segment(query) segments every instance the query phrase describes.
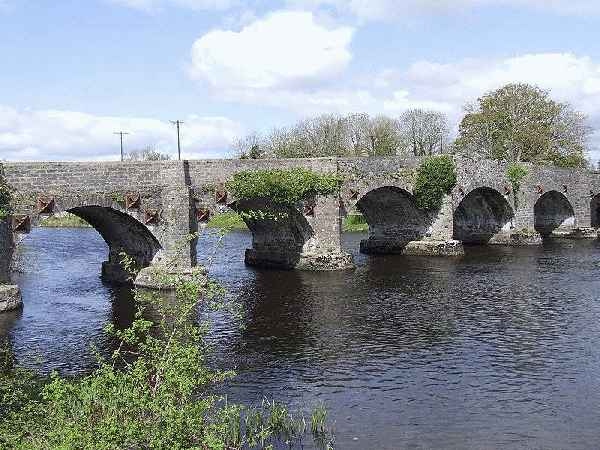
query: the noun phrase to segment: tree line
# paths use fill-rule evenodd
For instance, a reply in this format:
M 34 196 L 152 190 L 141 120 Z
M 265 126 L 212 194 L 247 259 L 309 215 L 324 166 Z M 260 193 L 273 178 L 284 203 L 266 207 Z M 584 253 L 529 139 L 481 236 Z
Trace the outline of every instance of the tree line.
M 579 167 L 588 165 L 585 155 L 592 130 L 584 114 L 575 110 L 570 104 L 553 100 L 549 92 L 531 85 L 516 82 L 485 94 L 474 103 L 465 106 L 465 114 L 459 126 L 458 135 L 455 140 L 450 140 L 450 130 L 446 116 L 440 112 L 421 109 L 410 109 L 397 118 L 382 116 L 371 117 L 367 114 L 336 115 L 328 114 L 303 120 L 291 126 L 276 128 L 266 134 L 252 133 L 235 141 L 232 147 L 239 158 L 247 159 L 270 158 L 295 158 L 349 156 L 423 156 L 447 153 L 473 157 L 498 159 L 515 163 L 526 162 L 555 165 L 561 167 Z

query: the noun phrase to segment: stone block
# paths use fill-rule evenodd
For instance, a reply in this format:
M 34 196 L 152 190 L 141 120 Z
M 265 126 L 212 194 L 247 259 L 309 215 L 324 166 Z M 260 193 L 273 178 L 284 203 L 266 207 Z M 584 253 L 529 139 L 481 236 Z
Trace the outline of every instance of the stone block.
M 15 285 L 0 285 L 0 312 L 4 312 L 13 310 L 18 309 L 22 307 L 22 299 L 19 287 Z
M 408 243 L 404 249 L 403 254 L 407 255 L 428 256 L 445 256 L 449 257 L 456 256 L 460 256 L 464 255 L 464 251 L 462 243 L 456 240 L 440 241 L 428 241 L 413 241 Z

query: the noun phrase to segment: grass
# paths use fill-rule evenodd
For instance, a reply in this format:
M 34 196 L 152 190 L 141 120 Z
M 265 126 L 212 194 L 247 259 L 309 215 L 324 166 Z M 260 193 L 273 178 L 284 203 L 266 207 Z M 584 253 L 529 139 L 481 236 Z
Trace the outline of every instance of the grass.
M 237 213 L 233 212 L 227 212 L 212 216 L 206 226 L 210 228 L 215 228 L 231 230 L 246 230 L 248 229 L 245 223 L 241 217 Z
M 359 214 L 349 214 L 345 219 L 343 223 L 343 232 L 366 232 L 369 230 L 369 226 L 365 219 L 363 215 Z
M 67 212 L 59 214 L 50 216 L 42 220 L 39 225 L 40 227 L 59 228 L 78 228 L 91 227 L 87 222 L 75 215 Z

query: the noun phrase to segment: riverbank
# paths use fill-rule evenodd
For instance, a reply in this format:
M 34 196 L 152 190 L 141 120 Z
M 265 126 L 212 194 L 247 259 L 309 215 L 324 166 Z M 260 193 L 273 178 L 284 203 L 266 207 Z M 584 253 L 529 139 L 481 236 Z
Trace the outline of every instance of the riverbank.
M 89 228 L 92 226 L 84 220 L 77 216 L 68 212 L 64 212 L 59 214 L 53 215 L 41 220 L 39 226 L 49 228 Z

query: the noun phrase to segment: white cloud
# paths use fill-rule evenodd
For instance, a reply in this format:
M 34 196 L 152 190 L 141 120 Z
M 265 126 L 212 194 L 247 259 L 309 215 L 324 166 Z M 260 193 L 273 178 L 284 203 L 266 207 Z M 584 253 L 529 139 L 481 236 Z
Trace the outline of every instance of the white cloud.
M 401 1 L 395 0 L 288 0 L 288 4 L 294 7 L 300 7 L 316 9 L 323 7 L 331 7 L 343 14 L 350 14 L 362 20 L 387 20 L 443 13 L 458 13 L 483 7 L 494 6 L 533 9 L 561 14 L 583 15 L 592 14 L 600 14 L 600 2 L 596 0 L 405 0 Z
M 119 4 L 131 8 L 141 10 L 147 12 L 156 12 L 171 7 L 186 8 L 194 10 L 225 10 L 237 5 L 239 0 L 108 0 L 112 3 Z
M 559 101 L 568 102 L 587 115 L 592 126 L 600 129 L 600 63 L 584 56 L 579 56 L 569 53 L 545 53 L 524 55 L 497 60 L 471 59 L 448 64 L 442 64 L 426 61 L 416 62 L 403 71 L 393 70 L 383 71 L 378 80 L 378 84 L 394 91 L 392 96 L 383 103 L 386 111 L 400 111 L 418 105 L 447 113 L 455 127 L 463 116 L 463 104 L 474 101 L 483 94 L 512 82 L 525 82 L 549 90 L 551 97 Z M 600 159 L 600 133 L 596 132 L 591 139 L 593 159 Z
M 230 93 L 238 91 L 283 89 L 310 84 L 331 78 L 343 71 L 351 60 L 351 54 L 349 48 L 354 29 L 347 27 L 329 28 L 317 22 L 313 14 L 309 12 L 293 11 L 281 11 L 270 14 L 247 25 L 239 31 L 214 30 L 200 37 L 192 46 L 190 74 L 193 78 L 206 81 L 211 87 Z
M 116 117 L 106 117 L 71 111 L 49 110 L 19 110 L 0 105 L 0 159 L 17 160 L 82 160 L 119 159 L 119 138 L 112 133 L 122 130 L 132 133 L 125 137 L 126 149 L 132 150 L 152 146 L 165 153 L 176 156 L 176 133 L 174 128 L 169 122 L 148 118 Z M 227 154 L 231 140 L 243 131 L 241 126 L 234 121 L 221 117 L 209 117 L 189 116 L 182 127 L 182 138 L 183 156 L 189 158 L 221 157 Z

